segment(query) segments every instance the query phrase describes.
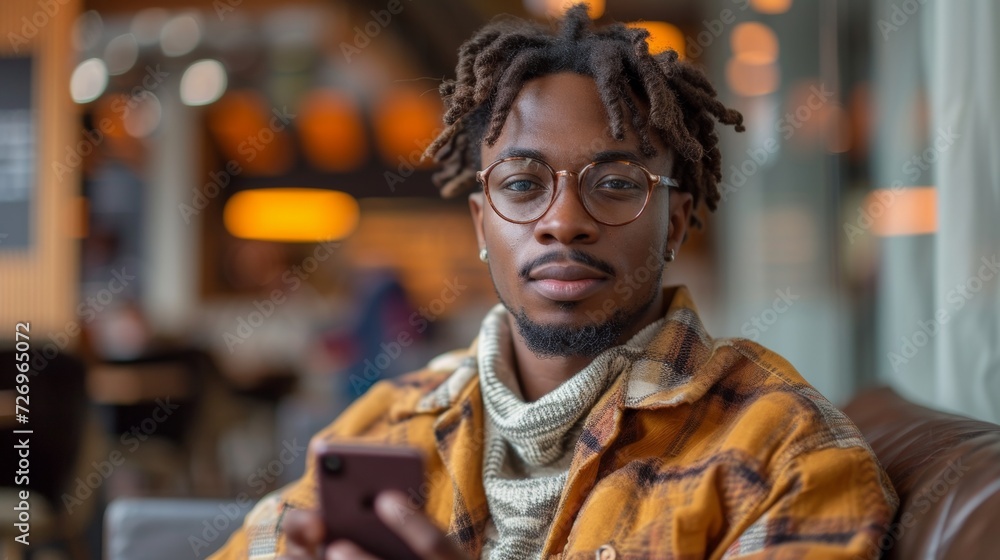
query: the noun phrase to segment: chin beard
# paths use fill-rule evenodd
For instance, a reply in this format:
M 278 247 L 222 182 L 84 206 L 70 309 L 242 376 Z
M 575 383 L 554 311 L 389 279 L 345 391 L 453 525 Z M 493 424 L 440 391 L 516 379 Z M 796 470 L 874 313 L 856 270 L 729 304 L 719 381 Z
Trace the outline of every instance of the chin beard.
M 547 325 L 531 320 L 523 308 L 516 311 L 512 309 L 501 299 L 503 304 L 515 319 L 517 328 L 530 351 L 540 358 L 561 357 L 584 357 L 593 358 L 610 348 L 624 342 L 620 340 L 623 334 L 641 318 L 651 306 L 655 298 L 655 292 L 644 302 L 634 309 L 620 309 L 604 321 L 580 326 Z

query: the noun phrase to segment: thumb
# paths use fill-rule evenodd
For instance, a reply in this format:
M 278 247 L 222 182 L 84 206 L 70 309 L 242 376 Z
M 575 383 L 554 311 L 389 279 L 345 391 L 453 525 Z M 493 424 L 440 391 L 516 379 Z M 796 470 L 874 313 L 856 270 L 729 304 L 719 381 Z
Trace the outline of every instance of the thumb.
M 305 555 L 314 556 L 319 548 L 323 543 L 325 532 L 320 516 L 316 511 L 291 509 L 284 515 L 283 528 L 287 541 L 287 551 L 289 555 Z

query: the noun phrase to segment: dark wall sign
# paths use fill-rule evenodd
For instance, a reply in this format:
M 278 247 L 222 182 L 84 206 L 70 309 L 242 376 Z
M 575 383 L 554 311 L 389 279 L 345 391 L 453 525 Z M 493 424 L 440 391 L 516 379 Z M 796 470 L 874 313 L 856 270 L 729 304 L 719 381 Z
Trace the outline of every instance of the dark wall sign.
M 36 155 L 37 151 L 35 118 L 32 106 L 32 58 L 0 58 L 0 251 L 29 248 L 33 212 L 32 205 L 36 190 Z

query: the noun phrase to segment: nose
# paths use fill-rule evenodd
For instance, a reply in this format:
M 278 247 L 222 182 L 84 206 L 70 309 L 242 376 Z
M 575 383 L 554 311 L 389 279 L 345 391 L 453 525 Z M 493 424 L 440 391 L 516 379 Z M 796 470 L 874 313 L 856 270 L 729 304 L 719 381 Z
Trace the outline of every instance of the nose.
M 567 246 L 576 243 L 590 244 L 597 241 L 600 231 L 600 224 L 593 219 L 584 207 L 579 191 L 579 176 L 575 173 L 561 172 L 556 175 L 555 199 L 546 213 L 535 223 L 534 236 L 539 243 L 546 244 L 557 242 Z

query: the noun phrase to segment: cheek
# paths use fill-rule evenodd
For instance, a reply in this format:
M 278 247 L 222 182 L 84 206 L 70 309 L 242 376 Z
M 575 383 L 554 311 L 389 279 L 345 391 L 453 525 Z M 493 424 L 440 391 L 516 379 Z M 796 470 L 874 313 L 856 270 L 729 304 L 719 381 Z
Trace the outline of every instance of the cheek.
M 664 215 L 651 215 L 647 218 L 644 216 L 635 223 L 636 227 L 624 242 L 625 244 L 624 250 L 630 255 L 641 255 L 643 261 L 650 251 L 658 252 L 663 250 L 666 245 L 670 228 L 668 217 Z
M 486 244 L 490 257 L 490 269 L 493 280 L 498 288 L 506 286 L 514 286 L 518 283 L 517 271 L 524 263 L 517 258 L 524 246 L 525 240 L 531 237 L 531 232 L 528 226 L 513 224 L 491 213 L 484 216 L 484 232 Z
M 673 206 L 672 199 L 667 196 L 661 196 L 659 200 L 651 201 L 650 205 L 646 210 L 651 212 L 648 217 L 650 221 L 647 227 L 651 231 L 655 231 L 657 236 L 665 241 L 668 235 L 670 227 L 670 211 Z
M 661 271 L 666 250 L 668 226 L 665 220 L 652 220 L 641 224 L 637 223 L 635 229 L 615 240 L 614 245 L 619 256 L 618 262 L 625 274 L 641 283 L 656 282 L 655 275 Z
M 484 233 L 488 245 L 491 249 L 507 253 L 507 258 L 516 260 L 518 248 L 523 247 L 525 242 L 532 238 L 532 224 L 523 225 L 509 222 L 498 216 L 490 209 L 489 213 L 484 216 Z
M 663 214 L 661 214 L 659 219 L 655 220 L 649 225 L 647 230 L 649 233 L 647 243 L 649 245 L 661 255 L 665 254 L 671 228 L 669 217 L 664 209 Z

